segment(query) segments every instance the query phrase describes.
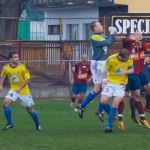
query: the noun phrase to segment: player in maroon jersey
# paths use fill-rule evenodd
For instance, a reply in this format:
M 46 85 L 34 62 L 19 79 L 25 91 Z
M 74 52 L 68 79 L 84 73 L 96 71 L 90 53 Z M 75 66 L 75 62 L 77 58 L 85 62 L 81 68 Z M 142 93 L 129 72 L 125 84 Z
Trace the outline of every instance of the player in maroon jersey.
M 81 104 L 82 101 L 85 96 L 86 91 L 87 91 L 89 81 L 90 83 L 91 77 L 90 64 L 88 63 L 88 59 L 86 55 L 83 55 L 82 58 L 81 62 L 80 62 L 76 64 L 75 65 L 72 70 L 72 77 L 70 83 L 71 81 L 72 86 L 71 95 L 72 105 L 76 107 Z M 78 98 L 78 102 L 77 106 L 75 106 L 75 102 L 76 98 Z M 76 111 L 76 108 L 75 109 Z
M 136 123 L 141 124 L 141 123 L 143 124 L 145 128 L 150 128 L 150 126 L 148 122 L 146 121 L 145 116 L 144 110 L 142 104 L 142 98 L 140 92 L 141 86 L 143 86 L 145 88 L 146 92 L 146 97 L 145 95 L 146 101 L 145 111 L 150 112 L 150 84 L 144 73 L 143 74 L 144 66 L 145 50 L 144 50 L 142 41 L 142 34 L 140 33 L 136 33 L 134 34 L 129 36 L 125 39 L 123 41 L 123 47 L 128 49 L 130 52 L 133 59 L 134 65 L 134 74 L 132 74 L 128 75 L 128 81 L 127 90 L 131 90 L 130 104 L 131 110 L 131 117 Z M 119 128 L 122 132 L 123 129 L 124 131 L 123 118 L 124 102 L 122 101 L 119 106 L 118 110 L 119 122 Z M 135 108 L 136 108 L 140 116 L 140 120 L 137 119 L 135 113 Z

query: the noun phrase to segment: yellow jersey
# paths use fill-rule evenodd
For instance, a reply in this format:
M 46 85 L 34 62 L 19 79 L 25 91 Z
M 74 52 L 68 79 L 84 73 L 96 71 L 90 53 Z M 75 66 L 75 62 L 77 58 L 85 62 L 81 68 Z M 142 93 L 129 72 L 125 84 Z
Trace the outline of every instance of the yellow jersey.
M 13 92 L 14 91 L 18 88 L 20 87 L 20 86 L 25 80 L 30 79 L 30 74 L 26 67 L 22 64 L 20 63 L 15 67 L 11 67 L 11 65 L 9 64 L 5 65 L 2 70 L 1 75 L 2 78 L 5 78 L 7 76 L 9 80 L 10 84 L 10 88 Z M 30 91 L 28 85 L 27 85 L 23 88 L 21 89 L 23 90 L 20 90 L 19 94 L 24 95 L 29 95 L 30 93 Z
M 128 79 L 127 75 L 121 75 L 121 72 L 133 68 L 133 62 L 132 58 L 129 58 L 129 60 L 125 62 L 122 62 L 118 60 L 117 55 L 119 54 L 114 54 L 110 56 L 109 56 L 107 60 L 105 66 L 105 70 L 106 68 L 108 72 L 107 77 L 107 81 L 110 82 L 117 84 L 122 84 L 126 85 L 128 81 Z

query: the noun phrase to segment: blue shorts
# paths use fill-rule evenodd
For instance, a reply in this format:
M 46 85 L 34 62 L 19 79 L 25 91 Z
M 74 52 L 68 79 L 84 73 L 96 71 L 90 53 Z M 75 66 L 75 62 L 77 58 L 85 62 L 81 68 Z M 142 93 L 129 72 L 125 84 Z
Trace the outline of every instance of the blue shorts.
M 129 74 L 128 77 L 127 92 L 129 90 L 134 91 L 142 88 L 140 87 L 143 86 L 144 86 L 148 84 L 149 82 L 146 76 L 142 71 L 140 74 Z
M 75 83 L 72 85 L 72 89 L 71 94 L 77 94 L 84 93 L 85 94 L 87 90 L 87 83 Z

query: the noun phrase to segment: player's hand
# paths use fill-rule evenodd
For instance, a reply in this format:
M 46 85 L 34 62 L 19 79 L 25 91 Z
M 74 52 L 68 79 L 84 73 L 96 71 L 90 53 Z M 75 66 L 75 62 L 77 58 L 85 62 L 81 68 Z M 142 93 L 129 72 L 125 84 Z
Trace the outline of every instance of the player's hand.
M 107 82 L 107 79 L 103 79 L 102 82 L 102 87 L 106 86 Z
M 74 80 L 72 79 L 68 81 L 72 84 L 74 83 Z
M 117 32 L 117 31 L 116 27 L 114 27 L 110 26 L 108 29 L 110 34 L 116 34 Z

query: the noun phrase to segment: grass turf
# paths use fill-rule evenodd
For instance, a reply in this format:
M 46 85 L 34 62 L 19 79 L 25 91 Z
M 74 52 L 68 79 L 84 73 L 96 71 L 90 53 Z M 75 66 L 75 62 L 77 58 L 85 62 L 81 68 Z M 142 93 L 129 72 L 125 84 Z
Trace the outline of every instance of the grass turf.
M 150 149 L 149 139 L 150 137 L 150 129 L 146 129 L 142 126 L 138 126 L 130 120 L 130 116 L 128 103 L 126 103 L 126 108 L 124 116 L 125 116 L 124 120 L 125 120 L 126 129 L 124 133 L 120 133 L 117 128 L 117 121 L 115 121 L 113 133 L 108 134 L 104 133 L 104 125 L 98 119 L 94 113 L 97 107 L 97 100 L 96 100 L 88 106 L 84 114 L 84 118 L 81 120 L 78 116 L 73 110 L 70 106 L 68 101 L 41 100 L 36 102 L 36 109 L 39 115 L 40 120 L 42 128 L 42 131 L 36 131 L 33 123 L 30 117 L 26 112 L 22 106 L 18 103 L 12 105 L 12 115 L 14 123 L 14 128 L 6 131 L 0 131 L 0 150 L 61 150 L 122 150 L 146 150 Z M 2 112 L 2 108 L 1 106 L 0 121 L 0 127 L 2 128 L 5 123 L 5 119 Z M 147 116 L 148 120 L 150 120 L 150 116 L 148 113 Z

